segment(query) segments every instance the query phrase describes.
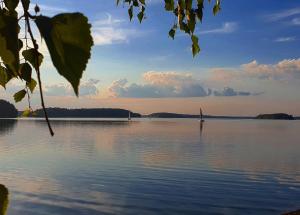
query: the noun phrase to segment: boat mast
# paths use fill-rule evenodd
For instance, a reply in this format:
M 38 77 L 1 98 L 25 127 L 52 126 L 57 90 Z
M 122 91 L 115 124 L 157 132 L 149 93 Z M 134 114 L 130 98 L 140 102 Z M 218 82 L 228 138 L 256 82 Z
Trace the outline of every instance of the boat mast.
M 201 121 L 203 119 L 203 115 L 201 107 L 200 109 L 200 117 Z

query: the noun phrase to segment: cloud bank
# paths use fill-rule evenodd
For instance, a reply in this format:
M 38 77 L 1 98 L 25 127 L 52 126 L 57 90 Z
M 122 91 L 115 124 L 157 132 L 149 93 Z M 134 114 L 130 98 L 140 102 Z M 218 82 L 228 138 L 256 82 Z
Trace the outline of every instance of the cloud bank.
M 122 79 L 115 81 L 109 86 L 108 91 L 110 96 L 114 97 L 137 98 L 172 98 L 199 97 L 205 97 L 213 95 L 216 96 L 245 96 L 258 95 L 258 94 L 249 92 L 241 91 L 237 91 L 232 88 L 228 87 L 221 90 L 213 90 L 204 86 L 200 81 L 195 78 L 190 74 L 174 72 L 162 72 L 150 71 L 143 74 L 143 84 L 135 84 L 137 83 L 128 84 L 128 79 Z
M 258 95 L 262 93 L 254 93 L 243 91 L 237 91 L 234 89 L 229 87 L 225 87 L 223 90 L 219 91 L 215 90 L 213 93 L 215 96 L 222 97 L 240 96 L 245 96 Z
M 144 84 L 138 84 L 134 83 L 129 85 L 127 79 L 121 79 L 112 83 L 108 90 L 111 96 L 116 97 L 122 97 L 145 98 L 155 98 L 178 97 L 203 97 L 211 95 L 211 90 L 209 89 L 206 90 L 199 82 L 193 78 L 191 74 L 185 74 L 173 72 L 159 72 L 151 71 L 143 74 L 143 78 Z
M 45 95 L 50 96 L 73 96 L 74 94 L 74 92 L 71 86 L 70 85 L 60 84 L 55 84 L 53 85 L 46 85 L 45 88 Z M 98 94 L 99 93 L 98 88 L 98 86 L 99 80 L 95 79 L 89 79 L 89 80 L 80 84 L 79 93 L 80 96 L 94 96 Z
M 260 64 L 255 60 L 249 63 L 242 65 L 238 68 L 233 69 L 219 68 L 212 69 L 211 74 L 211 79 L 219 81 L 239 79 L 248 78 L 253 78 L 263 80 L 287 81 L 300 80 L 300 58 L 298 59 L 286 59 L 279 62 L 275 64 Z

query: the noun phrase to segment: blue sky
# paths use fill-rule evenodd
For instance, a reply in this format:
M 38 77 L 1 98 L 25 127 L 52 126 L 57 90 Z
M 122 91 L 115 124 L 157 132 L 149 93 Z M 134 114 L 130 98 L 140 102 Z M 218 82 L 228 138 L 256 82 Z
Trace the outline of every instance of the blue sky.
M 129 23 L 126 5 L 117 7 L 114 0 L 41 0 L 36 2 L 40 5 L 42 14 L 51 15 L 57 13 L 79 11 L 87 15 L 91 23 L 95 44 L 89 64 L 83 76 L 80 99 L 75 98 L 67 82 L 56 73 L 47 56 L 43 69 L 43 79 L 45 83 L 47 99 L 49 106 L 83 107 L 100 107 L 105 106 L 122 107 L 145 113 L 156 111 L 167 111 L 196 113 L 201 105 L 209 109 L 212 114 L 238 114 L 249 115 L 265 111 L 271 112 L 282 111 L 300 115 L 300 45 L 300 2 L 293 0 L 264 0 L 238 1 L 232 0 L 222 1 L 222 11 L 216 16 L 212 16 L 212 6 L 206 2 L 204 20 L 196 30 L 200 40 L 201 53 L 194 59 L 190 50 L 191 40 L 185 35 L 178 32 L 173 42 L 168 36 L 168 32 L 173 23 L 174 18 L 171 13 L 165 12 L 163 1 L 156 0 L 148 1 L 146 12 L 147 19 L 141 24 L 135 19 Z M 26 107 L 26 101 L 17 106 L 21 108 Z M 38 98 L 33 98 L 33 102 L 38 107 Z M 183 103 L 189 104 L 187 108 Z

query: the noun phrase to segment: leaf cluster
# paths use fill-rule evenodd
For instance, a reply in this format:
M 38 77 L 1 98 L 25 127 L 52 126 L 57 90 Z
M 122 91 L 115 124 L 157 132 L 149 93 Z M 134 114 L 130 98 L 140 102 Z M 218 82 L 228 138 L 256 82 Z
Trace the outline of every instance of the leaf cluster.
M 146 4 L 145 0 L 122 0 L 123 2 L 123 4 L 127 4 L 128 6 L 128 13 L 130 21 L 131 21 L 134 15 L 134 9 L 136 9 L 140 11 L 136 15 L 140 23 L 146 18 L 145 15 L 145 8 Z M 116 3 L 118 5 L 120 4 L 121 0 L 117 0 Z
M 87 18 L 82 13 L 65 13 L 50 17 L 39 15 L 40 9 L 36 4 L 35 9 L 35 15 L 29 14 L 30 0 L 4 0 L 0 6 L 0 56 L 2 61 L 0 63 L 0 85 L 5 88 L 8 82 L 14 79 L 18 79 L 25 83 L 24 88 L 14 94 L 14 98 L 15 102 L 21 102 L 29 93 L 33 93 L 39 83 L 42 102 L 42 106 L 44 106 L 41 83 L 40 72 L 40 67 L 43 61 L 43 56 L 36 41 L 34 33 L 32 30 L 31 24 L 35 23 L 41 36 L 45 41 L 47 46 L 54 66 L 57 70 L 59 74 L 66 78 L 72 86 L 76 95 L 78 96 L 78 89 L 83 72 L 85 69 L 91 52 L 91 48 L 93 44 L 93 40 L 91 36 L 90 25 Z M 18 14 L 16 7 L 20 4 L 23 9 L 23 13 Z M 33 70 L 35 70 L 37 75 L 38 81 L 33 78 Z M 21 38 L 20 33 L 23 29 L 25 37 Z
M 174 23 L 172 27 L 169 31 L 169 36 L 174 40 L 177 29 L 189 35 L 192 43 L 191 47 L 193 56 L 195 56 L 200 52 L 199 41 L 198 37 L 195 35 L 195 31 L 197 24 L 201 23 L 203 19 L 204 8 L 205 0 L 164 0 L 164 8 L 167 12 L 171 12 L 174 16 L 176 21 Z M 145 5 L 145 0 L 141 1 L 142 0 L 123 0 L 123 3 L 129 5 L 128 14 L 131 21 L 133 17 L 133 8 L 140 8 L 140 12 L 136 15 L 141 23 L 144 17 Z M 221 9 L 221 0 L 215 0 L 215 2 L 212 11 L 215 16 Z M 117 0 L 117 6 L 120 2 L 120 0 Z M 208 0 L 209 4 L 212 0 Z

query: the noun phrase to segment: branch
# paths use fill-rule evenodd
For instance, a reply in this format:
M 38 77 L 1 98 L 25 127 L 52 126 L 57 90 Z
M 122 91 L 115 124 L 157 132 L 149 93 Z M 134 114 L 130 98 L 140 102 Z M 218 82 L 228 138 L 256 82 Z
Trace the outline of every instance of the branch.
M 35 68 L 37 75 L 39 86 L 40 93 L 41 103 L 44 113 L 47 124 L 51 135 L 52 137 L 54 134 L 54 133 L 51 126 L 46 109 L 44 101 L 44 97 L 43 95 L 41 77 L 40 72 L 40 68 L 38 64 L 38 45 L 35 39 L 34 38 L 31 28 L 29 19 L 31 16 L 27 10 L 25 10 L 25 5 L 24 0 L 21 0 L 24 11 L 25 22 L 26 22 L 28 32 L 30 35 L 34 48 L 36 52 L 36 66 Z

